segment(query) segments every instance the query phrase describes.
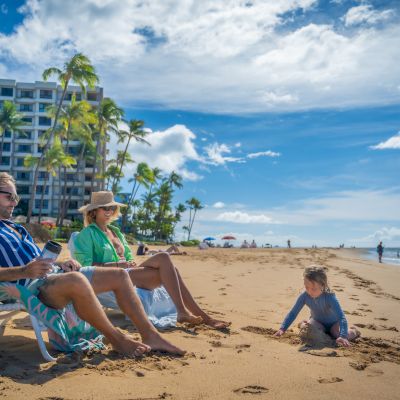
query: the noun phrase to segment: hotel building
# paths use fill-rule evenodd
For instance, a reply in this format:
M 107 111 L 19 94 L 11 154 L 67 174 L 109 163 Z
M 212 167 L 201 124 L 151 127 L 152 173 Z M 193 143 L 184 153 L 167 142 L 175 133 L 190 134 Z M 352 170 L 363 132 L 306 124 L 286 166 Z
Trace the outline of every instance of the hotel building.
M 34 174 L 34 168 L 25 168 L 23 159 L 28 155 L 41 156 L 41 146 L 40 137 L 52 126 L 53 121 L 46 113 L 46 108 L 50 105 L 57 105 L 62 95 L 62 88 L 54 82 L 45 82 L 37 81 L 33 83 L 16 82 L 16 80 L 0 79 L 0 110 L 4 101 L 8 100 L 16 104 L 17 109 L 23 116 L 24 123 L 20 133 L 5 132 L 2 156 L 0 162 L 0 171 L 8 172 L 16 178 L 18 192 L 21 198 L 17 212 L 26 213 L 33 184 Z M 33 209 L 33 215 L 37 215 L 39 211 L 41 195 L 46 182 L 42 215 L 56 217 L 58 213 L 59 200 L 65 180 L 67 181 L 67 193 L 72 193 L 71 201 L 67 214 L 67 218 L 74 218 L 79 214 L 77 209 L 90 199 L 91 183 L 94 179 L 94 190 L 99 190 L 101 181 L 93 175 L 93 165 L 88 161 L 82 161 L 86 164 L 80 166 L 78 174 L 76 168 L 67 171 L 66 175 L 61 174 L 61 192 L 59 185 L 59 175 L 52 177 L 44 168 L 40 169 L 39 178 L 35 196 L 35 203 Z M 103 97 L 103 90 L 100 86 L 93 89 L 88 88 L 85 95 L 79 86 L 69 86 L 63 104 L 69 104 L 74 92 L 77 100 L 87 100 L 91 105 L 96 106 L 100 103 Z M 68 153 L 74 157 L 78 158 L 80 147 L 80 141 L 69 141 Z

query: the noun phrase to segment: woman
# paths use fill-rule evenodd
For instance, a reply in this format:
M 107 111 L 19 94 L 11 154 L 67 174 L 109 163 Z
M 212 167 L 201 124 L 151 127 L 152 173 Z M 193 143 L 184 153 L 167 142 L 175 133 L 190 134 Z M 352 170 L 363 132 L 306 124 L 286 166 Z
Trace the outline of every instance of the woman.
M 193 324 L 204 323 L 216 329 L 226 328 L 230 323 L 214 319 L 202 310 L 193 298 L 167 253 L 160 253 L 156 254 L 137 266 L 133 259 L 131 251 L 124 236 L 117 227 L 109 224 L 120 216 L 119 209 L 125 205 L 114 201 L 113 193 L 109 191 L 92 192 L 91 203 L 78 210 L 83 213 L 85 228 L 79 233 L 74 241 L 75 251 L 75 258 L 84 266 L 104 266 L 126 268 L 131 278 L 133 285 L 143 289 L 152 290 L 163 285 L 170 296 L 177 310 L 177 321 L 181 323 L 187 322 Z

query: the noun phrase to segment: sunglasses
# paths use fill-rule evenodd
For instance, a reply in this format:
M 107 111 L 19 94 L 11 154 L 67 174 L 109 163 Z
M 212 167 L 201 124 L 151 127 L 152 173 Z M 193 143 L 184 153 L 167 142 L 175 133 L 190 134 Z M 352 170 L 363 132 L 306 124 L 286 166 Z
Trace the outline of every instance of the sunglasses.
M 110 211 L 115 212 L 117 210 L 117 206 L 103 206 L 98 208 L 102 209 L 103 211 L 107 211 L 105 212 Z
M 6 191 L 0 190 L 0 193 L 8 195 L 7 197 L 9 201 L 18 203 L 20 201 L 20 197 L 16 194 Z

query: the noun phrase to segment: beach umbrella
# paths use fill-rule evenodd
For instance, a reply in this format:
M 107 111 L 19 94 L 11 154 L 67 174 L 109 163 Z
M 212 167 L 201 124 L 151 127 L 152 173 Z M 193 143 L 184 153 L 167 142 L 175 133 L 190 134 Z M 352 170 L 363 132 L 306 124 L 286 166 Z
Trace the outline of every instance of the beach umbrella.
M 223 237 L 222 236 L 222 240 L 235 240 L 237 239 L 233 236 L 231 235 L 227 235 Z
M 207 237 L 202 240 L 204 241 L 208 241 L 217 240 L 215 238 L 211 237 Z

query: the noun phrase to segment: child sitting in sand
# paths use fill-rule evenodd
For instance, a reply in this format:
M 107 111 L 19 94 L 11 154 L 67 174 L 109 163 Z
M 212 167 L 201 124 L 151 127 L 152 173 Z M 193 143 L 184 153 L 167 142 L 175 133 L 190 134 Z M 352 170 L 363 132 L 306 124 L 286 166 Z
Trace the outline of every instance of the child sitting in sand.
M 359 331 L 353 327 L 348 330 L 347 320 L 334 293 L 331 292 L 328 285 L 326 272 L 325 268 L 317 266 L 311 266 L 306 268 L 303 275 L 304 279 L 305 292 L 300 295 L 292 309 L 287 315 L 280 328 L 274 335 L 278 337 L 282 336 L 295 319 L 305 304 L 311 309 L 311 316 L 308 321 L 304 321 L 300 324 L 300 328 L 307 328 L 309 325 L 331 335 L 335 339 L 337 344 L 346 347 L 350 346 L 350 341 L 355 339 L 360 335 Z

